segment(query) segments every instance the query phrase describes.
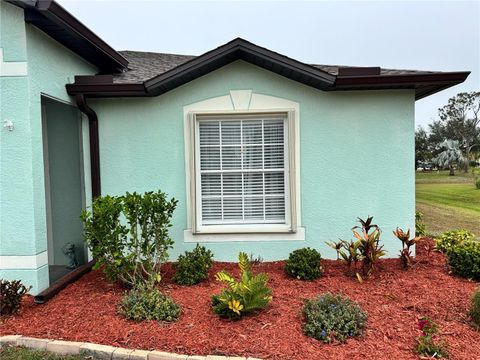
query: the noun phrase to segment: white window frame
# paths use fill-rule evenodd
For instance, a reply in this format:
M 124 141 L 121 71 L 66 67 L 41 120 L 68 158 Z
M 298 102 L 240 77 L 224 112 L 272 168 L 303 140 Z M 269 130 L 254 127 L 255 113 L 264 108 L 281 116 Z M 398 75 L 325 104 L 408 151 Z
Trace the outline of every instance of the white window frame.
M 187 202 L 187 228 L 184 232 L 184 242 L 221 241 L 251 241 L 274 240 L 305 240 L 305 232 L 300 223 L 299 154 L 299 107 L 298 103 L 288 100 L 260 94 L 255 94 L 248 90 L 232 91 L 227 95 L 193 104 L 184 107 L 184 113 Z M 200 199 L 196 197 L 201 191 L 199 168 L 198 143 L 199 139 L 198 130 L 198 118 L 219 117 L 225 119 L 238 116 L 247 117 L 259 117 L 269 115 L 282 115 L 286 120 L 285 132 L 288 136 L 284 138 L 286 155 L 285 173 L 287 179 L 285 183 L 286 189 L 286 224 L 202 225 L 201 218 Z

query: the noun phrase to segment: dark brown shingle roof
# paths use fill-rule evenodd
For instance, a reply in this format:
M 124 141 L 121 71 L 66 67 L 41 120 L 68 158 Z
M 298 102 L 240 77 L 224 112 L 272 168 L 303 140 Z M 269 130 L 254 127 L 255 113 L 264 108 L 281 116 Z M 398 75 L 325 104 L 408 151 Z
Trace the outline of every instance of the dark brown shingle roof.
M 148 80 L 196 57 L 197 56 L 171 54 L 147 52 L 131 51 L 120 51 L 118 52 L 129 61 L 128 71 L 118 74 L 114 74 L 114 83 L 139 83 Z
M 123 73 L 113 75 L 114 83 L 141 83 L 176 67 L 197 57 L 192 55 L 185 55 L 161 53 L 133 51 L 119 51 L 119 53 L 129 61 L 128 70 Z M 391 69 L 381 68 L 380 75 L 406 75 L 425 74 L 434 73 L 431 71 L 396 69 Z M 339 68 L 353 66 L 333 65 L 312 64 L 310 65 L 328 73 L 337 77 Z
M 415 89 L 415 99 L 419 99 L 460 83 L 466 79 L 470 72 L 440 72 L 409 70 L 382 69 L 378 67 L 348 67 L 336 65 L 309 65 L 249 42 L 239 37 L 199 56 L 194 56 L 128 51 L 119 54 L 129 60 L 128 69 L 121 73 L 114 73 L 91 76 L 75 76 L 75 83 L 65 85 L 70 95 L 80 95 L 92 97 L 158 96 L 222 67 L 236 60 L 242 60 L 292 80 L 323 91 L 336 91 L 402 89 Z

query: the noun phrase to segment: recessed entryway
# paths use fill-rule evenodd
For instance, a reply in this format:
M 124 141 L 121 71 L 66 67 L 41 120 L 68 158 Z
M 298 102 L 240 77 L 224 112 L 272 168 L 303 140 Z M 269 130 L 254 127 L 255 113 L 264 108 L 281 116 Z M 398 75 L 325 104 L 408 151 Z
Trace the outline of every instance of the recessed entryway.
M 59 101 L 43 96 L 42 101 L 42 128 L 45 176 L 46 212 L 48 248 L 49 282 L 53 283 L 73 270 L 75 265 L 79 266 L 85 263 L 87 259 L 86 250 L 83 240 L 83 227 L 79 216 L 85 205 L 84 194 L 81 119 L 80 111 L 75 107 Z

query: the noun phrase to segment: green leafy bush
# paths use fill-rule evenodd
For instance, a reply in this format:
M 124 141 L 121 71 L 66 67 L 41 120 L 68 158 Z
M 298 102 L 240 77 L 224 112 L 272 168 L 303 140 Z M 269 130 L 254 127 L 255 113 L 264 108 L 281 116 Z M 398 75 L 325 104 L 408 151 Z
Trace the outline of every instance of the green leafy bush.
M 472 298 L 471 303 L 471 308 L 469 314 L 471 318 L 473 323 L 476 327 L 480 329 L 480 288 L 478 288 L 475 292 Z
M 470 279 L 480 280 L 480 242 L 476 241 L 468 241 L 450 248 L 447 252 L 447 261 L 453 273 L 459 276 Z
M 426 226 L 424 222 L 423 221 L 423 213 L 417 211 L 415 214 L 415 236 L 419 237 L 423 237 L 427 235 Z
M 289 276 L 299 279 L 306 280 L 312 280 L 320 277 L 322 272 L 321 263 L 321 254 L 316 250 L 308 247 L 306 248 L 298 249 L 294 251 L 290 254 L 285 266 L 285 270 Z
M 268 276 L 264 273 L 253 275 L 250 262 L 247 253 L 239 252 L 239 266 L 241 273 L 239 282 L 228 273 L 224 271 L 216 273 L 216 279 L 227 284 L 228 288 L 224 289 L 219 295 L 212 296 L 212 303 L 213 311 L 221 317 L 236 320 L 245 315 L 267 307 L 272 298 L 270 289 L 267 285 L 268 280 Z
M 306 301 L 303 308 L 304 324 L 303 330 L 306 335 L 313 338 L 326 343 L 337 342 L 343 343 L 350 337 L 355 337 L 361 335 L 367 320 L 367 314 L 361 309 L 359 305 L 341 294 L 335 295 L 328 292 Z
M 461 229 L 463 230 L 453 230 L 445 232 L 439 236 L 436 240 L 436 244 L 435 246 L 437 250 L 445 253 L 452 247 L 463 243 L 469 241 L 474 240 L 475 236 L 471 232 Z
M 175 265 L 175 273 L 172 279 L 177 283 L 183 285 L 193 285 L 205 280 L 208 278 L 208 271 L 211 267 L 213 263 L 213 253 L 204 247 L 197 244 L 195 248 L 191 251 L 186 251 L 184 255 L 179 255 L 178 261 Z
M 426 317 L 421 317 L 418 322 L 418 328 L 421 332 L 421 335 L 417 337 L 415 350 L 419 355 L 424 356 L 431 358 L 448 358 L 448 352 L 445 343 L 439 340 L 438 333 L 438 327 L 430 318 Z
M 127 192 L 124 196 L 106 196 L 97 198 L 92 205 L 92 211 L 84 211 L 81 216 L 84 223 L 85 240 L 92 253 L 93 257 L 97 260 L 95 267 L 98 268 L 104 266 L 105 273 L 109 279 L 114 281 L 118 280 L 131 287 L 146 283 L 160 282 L 160 267 L 168 258 L 168 250 L 172 247 L 173 243 L 168 234 L 168 229 L 171 225 L 170 221 L 178 201 L 174 199 L 167 201 L 165 193 L 159 191 L 140 194 Z
M 125 294 L 119 306 L 119 312 L 128 319 L 139 322 L 144 320 L 171 321 L 177 320 L 182 308 L 166 295 L 161 293 L 156 287 L 150 287 L 140 286 L 130 290 Z
M 30 287 L 28 288 L 23 285 L 20 280 L 12 280 L 12 281 L 0 279 L 0 315 L 7 315 L 17 313 L 20 308 L 21 304 L 22 297 L 32 288 Z

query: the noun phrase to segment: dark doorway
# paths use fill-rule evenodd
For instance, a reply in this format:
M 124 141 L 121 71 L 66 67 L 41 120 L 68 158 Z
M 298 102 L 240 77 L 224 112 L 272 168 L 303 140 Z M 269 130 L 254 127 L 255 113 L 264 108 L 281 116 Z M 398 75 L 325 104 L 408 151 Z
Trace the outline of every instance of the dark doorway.
M 48 257 L 50 285 L 74 269 L 71 258 L 75 257 L 77 265 L 83 265 L 87 259 L 86 249 L 83 239 L 83 227 L 79 216 L 84 207 L 84 193 L 81 120 L 80 112 L 76 107 L 42 96 L 42 127 L 44 150 L 46 208 L 47 220 Z

